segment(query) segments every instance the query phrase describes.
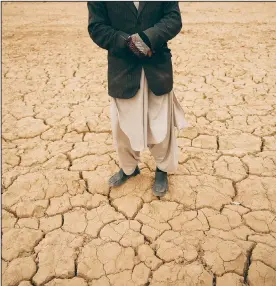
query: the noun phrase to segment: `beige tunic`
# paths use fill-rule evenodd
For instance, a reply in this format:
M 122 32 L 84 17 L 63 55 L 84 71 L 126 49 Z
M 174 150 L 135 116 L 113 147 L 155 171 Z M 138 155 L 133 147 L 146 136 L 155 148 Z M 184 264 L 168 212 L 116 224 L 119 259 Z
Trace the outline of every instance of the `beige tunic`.
M 137 9 L 138 9 L 139 5 L 139 1 L 133 1 L 133 2 Z
M 135 96 L 129 99 L 111 98 L 111 108 L 115 109 L 116 118 L 112 118 L 113 122 L 118 120 L 121 129 L 127 136 L 130 142 L 132 149 L 136 151 L 142 151 L 148 147 L 148 145 L 157 144 L 163 141 L 167 135 L 168 123 L 171 125 L 181 129 L 189 126 L 189 124 L 185 119 L 185 114 L 176 97 L 173 90 L 166 94 L 157 97 L 148 87 L 146 76 L 143 67 L 140 82 L 140 88 Z M 170 118 L 169 114 L 173 114 Z

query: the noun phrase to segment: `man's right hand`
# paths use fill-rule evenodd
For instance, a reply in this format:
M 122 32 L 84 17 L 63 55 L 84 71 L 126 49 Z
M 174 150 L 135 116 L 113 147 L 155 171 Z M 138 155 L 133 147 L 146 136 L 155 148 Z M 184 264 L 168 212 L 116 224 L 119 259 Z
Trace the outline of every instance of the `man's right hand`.
M 151 57 L 152 53 L 152 52 L 149 47 L 145 44 L 138 34 L 134 34 L 134 35 L 129 36 L 127 40 L 127 44 L 129 48 L 138 58 L 142 58 Z

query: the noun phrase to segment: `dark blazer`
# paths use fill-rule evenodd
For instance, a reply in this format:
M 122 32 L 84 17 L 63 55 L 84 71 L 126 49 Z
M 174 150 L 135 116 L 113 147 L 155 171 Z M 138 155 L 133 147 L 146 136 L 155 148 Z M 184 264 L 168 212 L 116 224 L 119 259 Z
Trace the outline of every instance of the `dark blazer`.
M 111 97 L 118 98 L 130 98 L 134 96 L 140 87 L 140 79 L 143 66 L 149 87 L 155 95 L 159 96 L 167 93 L 171 91 L 173 87 L 173 73 L 171 57 L 171 52 L 167 45 L 167 41 L 173 38 L 181 31 L 182 23 L 178 2 L 164 2 L 160 1 L 144 2 L 140 1 L 138 12 L 133 2 L 107 1 L 109 2 L 97 1 L 88 1 L 87 5 L 89 13 L 88 27 L 88 31 L 91 38 L 99 47 L 108 50 L 108 93 Z M 152 50 L 154 51 L 153 56 L 141 60 L 130 51 L 126 45 L 126 39 L 128 36 L 142 31 L 150 42 Z

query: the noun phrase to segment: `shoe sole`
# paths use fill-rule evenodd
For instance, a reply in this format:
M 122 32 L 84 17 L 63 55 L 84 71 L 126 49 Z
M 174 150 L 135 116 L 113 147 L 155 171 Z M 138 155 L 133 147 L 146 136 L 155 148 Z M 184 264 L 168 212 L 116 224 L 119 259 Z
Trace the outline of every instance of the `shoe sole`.
M 163 193 L 159 193 L 153 192 L 154 195 L 158 197 L 162 197 L 166 195 L 168 191 L 167 191 Z
M 154 195 L 160 197 L 161 197 L 165 196 L 168 192 L 168 186 L 164 192 L 156 192 L 153 188 L 152 190 Z

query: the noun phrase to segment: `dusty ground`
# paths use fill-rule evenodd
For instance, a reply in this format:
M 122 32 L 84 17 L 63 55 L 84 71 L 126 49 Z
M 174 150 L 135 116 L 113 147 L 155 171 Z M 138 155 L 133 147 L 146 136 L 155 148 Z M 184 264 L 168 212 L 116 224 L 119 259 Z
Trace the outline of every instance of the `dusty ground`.
M 276 41 L 276 3 L 181 3 L 183 31 L 169 43 L 173 53 L 176 95 L 181 102 L 191 126 L 179 134 L 179 144 L 181 151 L 179 173 L 170 177 L 170 193 L 160 200 L 151 194 L 155 165 L 149 153 L 143 152 L 142 175 L 131 180 L 119 189 L 109 189 L 105 181 L 118 168 L 117 157 L 113 149 L 109 113 L 109 98 L 107 94 L 107 53 L 96 46 L 87 34 L 87 7 L 84 3 L 3 3 L 3 74 L 2 125 L 3 138 L 2 255 L 3 285 L 92 286 L 122 285 L 185 286 L 195 285 L 208 286 L 276 286 L 276 280 Z

